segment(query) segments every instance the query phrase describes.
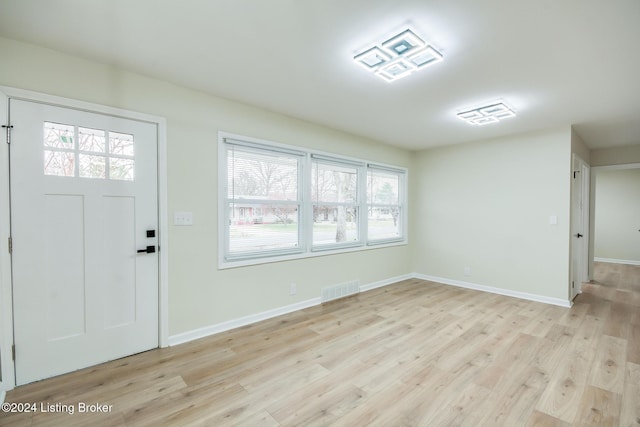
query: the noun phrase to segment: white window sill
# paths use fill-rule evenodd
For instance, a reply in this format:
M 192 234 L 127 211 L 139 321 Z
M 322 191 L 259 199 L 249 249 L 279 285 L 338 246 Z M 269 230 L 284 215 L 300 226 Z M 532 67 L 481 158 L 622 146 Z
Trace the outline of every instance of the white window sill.
M 361 245 L 354 247 L 347 247 L 331 249 L 326 248 L 294 254 L 278 255 L 256 258 L 252 258 L 233 260 L 228 260 L 220 259 L 218 269 L 220 270 L 279 262 L 311 258 L 315 257 L 332 255 L 379 249 L 407 245 L 409 241 L 405 240 L 380 242 L 381 243 L 370 242 L 366 245 Z

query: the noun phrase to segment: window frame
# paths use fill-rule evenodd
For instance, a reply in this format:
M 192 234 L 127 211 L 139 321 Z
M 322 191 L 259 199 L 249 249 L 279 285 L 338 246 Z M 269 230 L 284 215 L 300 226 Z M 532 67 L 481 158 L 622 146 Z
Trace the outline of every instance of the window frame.
M 408 168 L 401 167 L 295 146 L 219 131 L 218 136 L 218 210 L 218 268 L 223 269 L 314 257 L 403 245 L 408 244 L 408 209 L 407 205 L 408 183 Z M 228 148 L 231 144 L 265 152 L 277 152 L 301 156 L 298 171 L 298 246 L 296 250 L 247 252 L 240 254 L 230 254 L 230 216 L 228 191 L 227 156 Z M 312 196 L 312 173 L 314 161 L 324 164 L 355 168 L 357 172 L 357 201 L 355 205 L 358 213 L 358 241 L 313 245 L 314 212 L 313 208 L 316 203 Z M 398 204 L 401 208 L 399 219 L 400 234 L 399 238 L 369 240 L 367 235 L 368 227 L 368 173 L 370 168 L 399 174 L 399 185 Z

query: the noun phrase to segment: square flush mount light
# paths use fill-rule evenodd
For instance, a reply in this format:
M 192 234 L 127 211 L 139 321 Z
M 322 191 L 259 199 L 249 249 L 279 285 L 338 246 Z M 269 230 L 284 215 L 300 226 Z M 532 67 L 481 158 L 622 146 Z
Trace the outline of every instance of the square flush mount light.
M 500 102 L 481 107 L 456 114 L 458 117 L 470 124 L 475 125 L 483 125 L 497 122 L 505 118 L 512 117 L 516 115 L 515 111 L 510 108 L 503 103 Z
M 387 81 L 394 81 L 407 76 L 411 74 L 415 71 L 426 67 L 442 60 L 443 56 L 436 50 L 433 47 L 429 46 L 412 31 L 407 29 L 402 32 L 382 43 L 380 47 L 375 46 L 355 56 L 354 61 L 375 74 Z

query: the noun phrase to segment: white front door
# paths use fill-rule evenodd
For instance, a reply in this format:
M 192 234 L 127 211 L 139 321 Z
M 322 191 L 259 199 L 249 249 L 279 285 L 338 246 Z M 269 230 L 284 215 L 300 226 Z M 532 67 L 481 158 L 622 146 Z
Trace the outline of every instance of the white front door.
M 12 259 L 13 280 L 16 384 L 23 384 L 158 347 L 158 261 L 157 144 L 157 130 L 154 124 L 21 100 L 11 99 L 9 109 L 12 128 L 10 151 Z

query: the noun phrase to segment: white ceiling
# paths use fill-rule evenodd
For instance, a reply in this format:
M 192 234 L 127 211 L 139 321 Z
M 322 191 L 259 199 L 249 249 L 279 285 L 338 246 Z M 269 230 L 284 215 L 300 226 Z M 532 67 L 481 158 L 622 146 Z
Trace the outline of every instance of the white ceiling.
M 591 149 L 640 143 L 640 0 L 220 0 L 0 0 L 0 36 L 32 43 L 126 68 L 146 75 L 409 149 L 418 149 L 532 131 L 572 124 Z M 354 55 L 409 26 L 444 55 L 444 61 L 392 84 L 370 74 L 351 60 Z M 505 101 L 518 112 L 517 117 L 483 127 L 471 126 L 456 117 L 456 113 L 495 100 Z

